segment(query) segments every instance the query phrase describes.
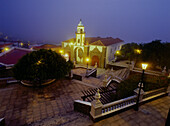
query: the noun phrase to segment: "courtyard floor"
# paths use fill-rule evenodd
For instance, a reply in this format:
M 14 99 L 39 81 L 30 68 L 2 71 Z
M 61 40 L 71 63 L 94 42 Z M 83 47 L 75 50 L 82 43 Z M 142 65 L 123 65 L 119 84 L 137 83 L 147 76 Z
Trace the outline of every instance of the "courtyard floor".
M 62 115 L 71 112 L 73 112 L 73 103 L 75 99 L 81 99 L 82 94 L 81 92 L 82 90 L 86 90 L 90 87 L 68 80 L 59 80 L 61 81 L 57 81 L 50 85 L 42 88 L 40 89 L 28 87 L 18 84 L 9 85 L 9 86 L 0 89 L 0 118 L 5 117 L 6 125 L 13 126 L 18 126 L 28 124 L 48 118 L 52 118 L 56 115 Z
M 167 117 L 168 111 L 170 107 L 170 97 L 168 96 L 161 98 L 145 104 L 141 106 L 138 112 L 137 112 L 132 109 L 95 123 L 92 122 L 88 116 L 77 112 L 74 112 L 73 108 L 73 104 L 74 100 L 79 99 L 82 95 L 81 91 L 89 89 L 90 87 L 71 80 L 61 80 L 55 82 L 49 86 L 39 89 L 27 87 L 19 84 L 14 84 L 0 89 L 0 118 L 5 116 L 6 125 L 9 126 L 32 125 L 33 126 L 53 126 L 57 125 L 72 126 L 86 126 L 90 125 L 99 126 L 112 126 L 110 125 L 117 126 L 145 126 L 149 125 L 158 126 L 164 126 L 166 117 Z

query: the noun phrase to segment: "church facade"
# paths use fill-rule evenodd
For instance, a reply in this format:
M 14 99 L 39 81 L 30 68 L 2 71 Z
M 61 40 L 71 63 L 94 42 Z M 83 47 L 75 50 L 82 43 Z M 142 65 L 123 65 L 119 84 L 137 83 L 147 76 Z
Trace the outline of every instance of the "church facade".
M 94 66 L 96 63 L 98 67 L 104 68 L 106 65 L 108 63 L 113 60 L 115 59 L 114 55 L 116 52 L 116 51 L 121 49 L 121 47 L 124 43 L 124 41 L 118 38 L 115 39 L 111 37 L 104 38 L 98 37 L 85 37 L 85 35 L 84 24 L 83 26 L 81 19 L 77 27 L 77 31 L 75 32 L 76 36 L 76 38 L 73 38 L 62 42 L 62 53 L 67 55 L 71 61 L 75 61 L 77 63 L 83 64 L 87 64 L 86 58 L 89 58 L 89 60 L 88 64 L 92 66 Z

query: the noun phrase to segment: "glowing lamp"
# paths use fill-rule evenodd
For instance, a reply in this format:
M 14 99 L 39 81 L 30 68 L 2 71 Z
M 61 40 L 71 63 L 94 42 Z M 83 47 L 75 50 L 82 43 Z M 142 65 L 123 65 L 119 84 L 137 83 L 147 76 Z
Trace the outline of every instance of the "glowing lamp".
M 148 64 L 142 63 L 142 69 L 145 70 L 146 70 L 147 66 L 148 66 Z
M 23 43 L 20 43 L 21 46 L 23 46 Z
M 68 57 L 68 54 L 65 54 L 65 57 Z
M 136 49 L 136 53 L 141 54 L 141 50 L 140 49 Z
M 41 63 L 40 59 L 37 63 L 37 65 L 40 65 Z
M 116 54 L 120 54 L 120 53 L 119 49 L 117 52 L 116 50 Z
M 71 45 L 73 45 L 72 41 L 70 44 Z
M 63 52 L 63 50 L 58 51 L 62 54 Z
M 86 62 L 89 62 L 89 58 L 86 58 Z
M 7 46 L 5 49 L 4 47 L 5 51 L 6 51 L 10 50 L 9 49 Z

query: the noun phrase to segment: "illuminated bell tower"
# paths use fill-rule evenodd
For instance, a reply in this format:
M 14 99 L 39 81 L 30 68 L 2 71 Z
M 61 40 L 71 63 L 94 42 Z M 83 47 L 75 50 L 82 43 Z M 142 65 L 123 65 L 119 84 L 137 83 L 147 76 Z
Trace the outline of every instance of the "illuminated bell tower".
M 76 38 L 76 45 L 83 46 L 85 41 L 85 36 L 84 27 L 82 23 L 81 18 L 80 21 L 77 27 Z

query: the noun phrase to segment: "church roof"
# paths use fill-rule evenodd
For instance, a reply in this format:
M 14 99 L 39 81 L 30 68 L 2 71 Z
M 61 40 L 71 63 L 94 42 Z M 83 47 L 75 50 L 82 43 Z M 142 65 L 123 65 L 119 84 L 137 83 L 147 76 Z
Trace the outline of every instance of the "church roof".
M 124 42 L 124 41 L 118 38 L 115 38 L 115 39 L 111 37 L 104 38 L 98 37 L 86 37 L 85 39 L 86 45 L 88 43 L 90 45 L 107 46 L 118 43 L 123 42 Z M 73 38 L 65 41 L 63 42 L 75 42 L 76 40 L 77 39 Z

